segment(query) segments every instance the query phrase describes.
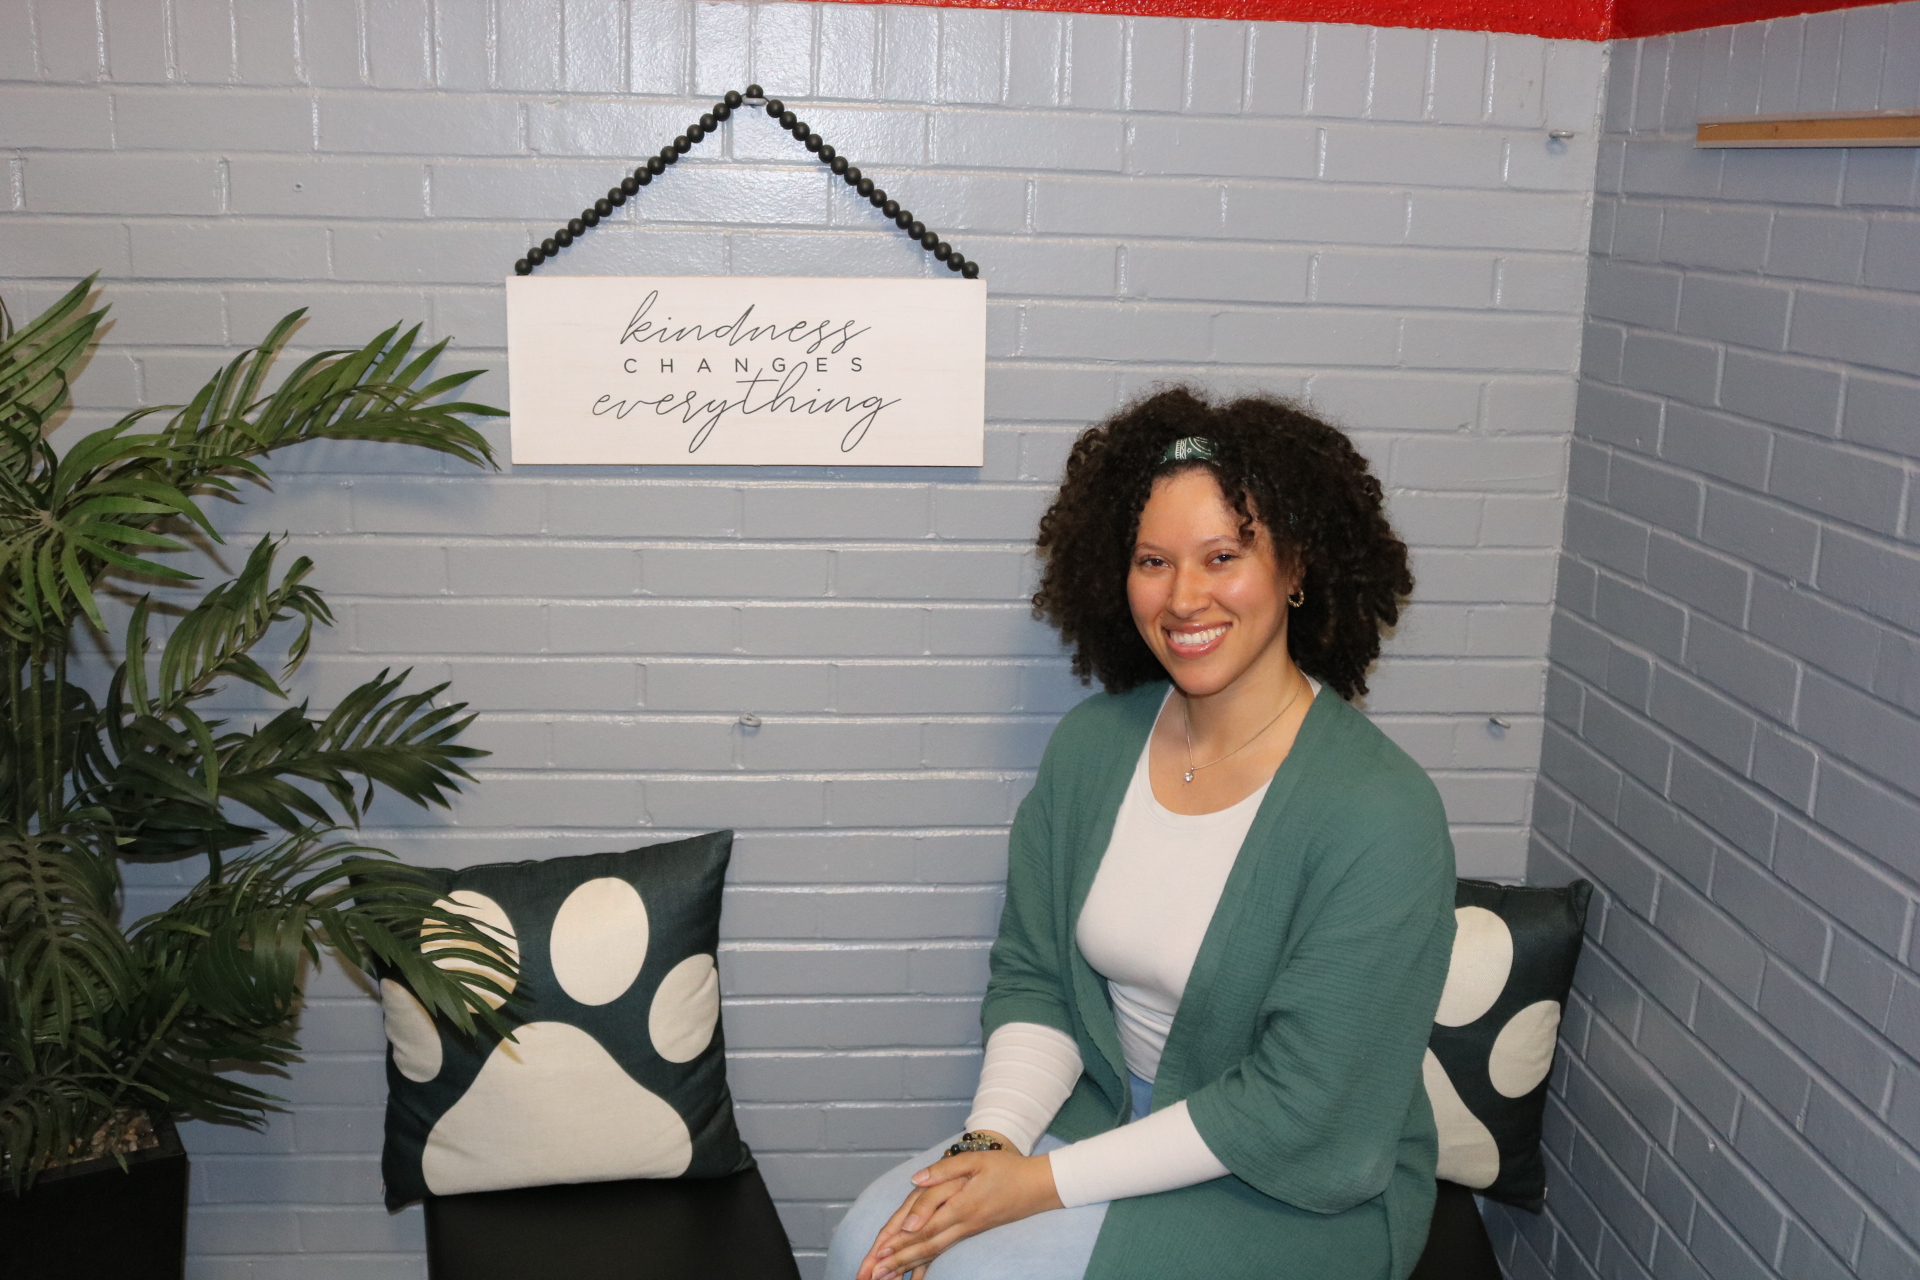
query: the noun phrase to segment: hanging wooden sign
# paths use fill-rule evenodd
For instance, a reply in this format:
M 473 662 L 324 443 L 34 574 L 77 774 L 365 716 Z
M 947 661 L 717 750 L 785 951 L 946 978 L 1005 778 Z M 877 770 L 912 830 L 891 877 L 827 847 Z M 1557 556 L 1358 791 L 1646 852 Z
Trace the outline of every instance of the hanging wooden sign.
M 985 282 L 975 279 L 526 276 L 506 280 L 512 460 L 516 464 L 981 466 L 984 446 Z

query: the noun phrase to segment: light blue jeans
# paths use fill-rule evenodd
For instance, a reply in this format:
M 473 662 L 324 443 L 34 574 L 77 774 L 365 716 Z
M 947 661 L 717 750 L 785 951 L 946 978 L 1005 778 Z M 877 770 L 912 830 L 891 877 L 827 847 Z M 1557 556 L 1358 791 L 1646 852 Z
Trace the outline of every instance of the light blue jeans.
M 957 1243 L 913 1280 L 1082 1280 L 1108 1208 L 1108 1201 L 1073 1208 L 1049 1211 L 997 1227 Z M 852 1280 L 878 1234 L 912 1189 L 911 1175 L 940 1159 L 957 1134 L 889 1170 L 863 1191 L 833 1234 L 826 1266 L 826 1280 Z M 1133 1119 L 1143 1118 L 1150 1109 L 1152 1084 L 1132 1075 Z M 1045 1154 L 1066 1144 L 1048 1134 L 1035 1145 L 1034 1154 Z

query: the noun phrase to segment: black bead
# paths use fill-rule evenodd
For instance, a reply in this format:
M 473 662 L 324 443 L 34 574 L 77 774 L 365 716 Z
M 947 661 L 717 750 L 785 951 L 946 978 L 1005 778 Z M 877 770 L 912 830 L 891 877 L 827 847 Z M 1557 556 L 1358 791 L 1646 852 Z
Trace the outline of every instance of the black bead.
M 931 251 L 937 260 L 944 262 L 948 261 L 954 256 L 952 248 L 947 242 L 937 240 Z
M 710 114 L 717 121 L 724 121 L 731 117 L 732 107 L 723 102 L 716 103 Z
M 555 238 L 549 238 L 542 241 L 540 247 L 546 257 L 550 258 L 556 256 L 561 246 Z
M 524 276 L 529 275 L 532 269 L 532 265 L 528 259 L 524 258 L 515 261 L 513 265 L 514 273 L 519 276 Z
M 792 111 L 783 109 L 777 118 L 782 127 L 791 130 L 798 122 L 798 118 Z
M 913 238 L 922 239 L 926 233 L 926 228 L 923 222 L 910 219 L 908 223 L 904 224 L 906 229 Z
M 750 84 L 745 91 L 745 98 L 762 98 L 763 94 L 761 87 L 757 84 Z M 738 105 L 737 100 L 741 95 L 729 91 L 727 98 L 731 105 Z
M 771 117 L 777 118 L 785 112 L 785 105 L 778 99 L 768 99 L 765 103 L 765 111 Z
M 705 132 L 711 132 L 717 127 L 718 119 L 714 113 L 708 113 L 702 115 L 699 120 L 699 125 Z
M 870 197 L 875 193 L 875 188 L 871 179 L 863 176 L 854 180 L 854 185 L 857 193 L 863 196 Z M 853 177 L 853 171 L 849 171 L 849 178 Z
M 673 151 L 679 155 L 685 155 L 692 147 L 694 141 L 684 134 L 676 137 L 672 144 Z
M 663 165 L 670 165 L 676 163 L 681 154 L 671 146 L 670 146 L 663 149 L 662 153 L 657 157 L 661 161 Z
M 964 278 L 971 279 L 977 278 L 979 274 L 979 263 L 968 260 L 961 269 L 961 273 Z
M 566 225 L 566 230 L 576 237 L 584 233 L 586 225 L 582 218 L 575 218 L 570 220 Z
M 834 156 L 829 163 L 829 168 L 837 175 L 847 178 L 851 167 L 843 156 Z M 849 185 L 854 185 L 858 181 L 857 177 L 848 178 Z
M 837 157 L 837 151 L 829 144 L 823 142 L 819 150 L 819 154 L 821 161 L 830 162 Z
M 923 248 L 930 252 L 934 251 L 941 242 L 935 232 L 927 231 L 918 238 Z
M 706 131 L 697 124 L 688 126 L 685 136 L 690 144 L 696 144 L 704 139 Z
M 602 217 L 610 215 L 614 206 L 611 198 L 603 198 L 596 201 L 593 207 L 593 211 L 597 216 Z
M 526 259 L 530 264 L 536 266 L 545 261 L 548 256 L 542 247 L 534 246 L 528 251 Z
M 614 190 L 617 190 L 622 198 L 635 194 L 642 184 L 639 178 L 632 176 L 624 177 L 617 188 L 610 190 L 608 199 L 615 200 Z
M 954 252 L 945 260 L 949 269 L 956 272 L 961 272 L 965 264 L 965 260 L 958 252 Z
M 740 106 L 744 99 L 740 92 L 730 90 L 724 96 L 724 103 L 729 109 Z M 750 89 L 757 90 L 759 86 L 750 86 Z
M 596 209 L 589 207 L 582 212 L 579 220 L 584 228 L 597 226 L 600 220 L 600 215 Z
M 572 232 L 563 227 L 556 231 L 553 238 L 561 248 L 571 246 L 575 238 Z
M 811 134 L 803 140 L 805 147 L 811 152 L 819 152 L 824 145 L 817 134 Z
M 877 189 L 874 194 L 877 204 L 885 216 L 891 219 L 897 219 L 902 210 L 898 201 L 890 198 L 879 202 L 877 198 L 883 196 L 884 192 Z
M 664 172 L 667 161 L 659 156 L 649 158 L 645 167 L 648 174 L 657 175 Z M 639 177 L 643 185 L 651 178 L 641 177 L 637 171 L 635 177 Z

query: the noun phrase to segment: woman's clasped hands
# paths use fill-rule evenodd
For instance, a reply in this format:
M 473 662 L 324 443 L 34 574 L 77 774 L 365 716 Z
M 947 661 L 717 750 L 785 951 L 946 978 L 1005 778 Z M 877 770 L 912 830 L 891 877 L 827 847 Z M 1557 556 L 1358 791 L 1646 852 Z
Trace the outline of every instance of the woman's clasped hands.
M 1021 1156 L 1002 1135 L 989 1134 L 1004 1143 L 1005 1150 L 968 1152 L 942 1159 L 913 1175 L 914 1189 L 881 1230 L 859 1269 L 855 1280 L 905 1280 L 917 1276 L 924 1280 L 921 1269 L 961 1240 L 1003 1224 L 1062 1207 L 1047 1156 Z

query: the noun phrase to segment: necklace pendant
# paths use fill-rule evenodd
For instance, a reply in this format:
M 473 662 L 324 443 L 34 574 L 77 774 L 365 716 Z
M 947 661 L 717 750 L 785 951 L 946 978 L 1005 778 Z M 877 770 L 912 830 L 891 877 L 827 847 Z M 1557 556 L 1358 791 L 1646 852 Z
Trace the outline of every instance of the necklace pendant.
M 1190 784 L 1194 778 L 1194 772 L 1190 769 L 1184 773 L 1183 781 Z

